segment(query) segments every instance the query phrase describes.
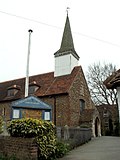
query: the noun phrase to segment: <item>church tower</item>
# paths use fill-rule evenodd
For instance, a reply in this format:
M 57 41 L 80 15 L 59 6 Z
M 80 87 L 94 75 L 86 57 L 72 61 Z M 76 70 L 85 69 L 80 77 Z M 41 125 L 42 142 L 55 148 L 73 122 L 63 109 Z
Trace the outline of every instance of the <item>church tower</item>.
M 62 39 L 60 49 L 54 54 L 55 60 L 55 70 L 54 75 L 55 77 L 60 76 L 71 74 L 72 71 L 74 67 L 78 65 L 79 57 L 75 50 L 73 41 L 72 34 L 71 30 L 70 23 L 68 15 L 68 12 L 67 14 L 66 21 L 65 25 Z

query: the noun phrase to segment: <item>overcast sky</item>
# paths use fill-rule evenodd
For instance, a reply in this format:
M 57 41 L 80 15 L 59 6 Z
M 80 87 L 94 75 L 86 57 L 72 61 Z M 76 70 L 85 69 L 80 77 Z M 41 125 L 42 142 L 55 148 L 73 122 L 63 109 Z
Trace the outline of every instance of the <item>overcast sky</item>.
M 104 63 L 112 63 L 117 66 L 118 70 L 120 67 L 120 6 L 120 0 L 0 0 L 0 82 L 1 82 L 18 78 L 25 77 L 26 73 L 26 68 L 28 48 L 28 30 L 31 29 L 33 30 L 31 37 L 30 71 L 30 75 L 34 75 L 49 72 L 54 71 L 54 54 L 60 47 L 63 31 L 64 26 L 66 18 L 66 8 L 69 7 L 69 16 L 75 49 L 79 56 L 80 56 L 79 65 L 81 65 L 85 73 L 89 65 L 99 62 Z

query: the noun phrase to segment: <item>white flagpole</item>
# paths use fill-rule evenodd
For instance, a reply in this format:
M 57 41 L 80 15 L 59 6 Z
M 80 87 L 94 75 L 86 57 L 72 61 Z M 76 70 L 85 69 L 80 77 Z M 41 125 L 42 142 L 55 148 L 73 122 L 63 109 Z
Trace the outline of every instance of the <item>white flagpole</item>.
M 29 85 L 29 64 L 30 54 L 31 40 L 31 33 L 34 32 L 30 29 L 27 31 L 29 32 L 29 36 L 28 49 L 27 61 L 26 74 L 25 88 L 25 97 L 29 96 L 28 95 Z

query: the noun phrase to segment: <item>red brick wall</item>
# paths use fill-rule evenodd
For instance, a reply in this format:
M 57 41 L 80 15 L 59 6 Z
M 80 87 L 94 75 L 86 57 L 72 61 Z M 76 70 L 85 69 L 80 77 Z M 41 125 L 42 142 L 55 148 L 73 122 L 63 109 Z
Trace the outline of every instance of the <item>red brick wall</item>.
M 83 73 L 82 70 L 80 71 L 79 72 L 74 80 L 74 81 L 71 87 L 69 92 L 70 94 L 69 93 L 70 103 L 70 111 L 71 123 L 70 121 L 71 126 L 79 126 L 80 124 L 80 99 L 83 99 L 85 102 L 85 109 L 89 109 L 93 108 L 91 101 L 90 93 L 88 87 Z
M 69 98 L 68 94 L 64 95 L 66 94 L 62 95 L 57 95 L 59 96 L 55 95 L 50 97 L 47 97 L 41 98 L 42 100 L 50 105 L 51 105 L 52 109 L 52 119 L 53 123 L 55 122 L 55 118 L 54 114 L 55 110 L 55 105 L 56 107 L 56 124 L 57 126 L 61 126 L 62 124 L 62 126 L 69 125 L 70 127 L 70 119 L 69 114 L 70 116 L 69 103 Z
M 38 149 L 36 143 L 35 143 L 33 138 L 20 138 L 4 136 L 0 136 L 0 155 L 7 155 L 7 157 L 13 156 L 13 155 L 20 160 L 37 160 Z

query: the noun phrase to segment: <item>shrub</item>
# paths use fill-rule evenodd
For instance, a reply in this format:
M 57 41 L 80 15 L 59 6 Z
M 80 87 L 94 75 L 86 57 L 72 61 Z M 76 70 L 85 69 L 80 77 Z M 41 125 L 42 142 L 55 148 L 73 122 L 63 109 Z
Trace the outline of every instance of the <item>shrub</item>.
M 47 160 L 55 160 L 59 158 L 61 158 L 66 154 L 69 152 L 70 148 L 69 144 L 65 142 L 59 141 L 57 141 L 56 146 L 55 152 L 50 155 Z M 42 158 L 41 160 L 43 160 Z
M 64 156 L 70 149 L 70 147 L 68 143 L 66 143 L 58 141 L 56 145 L 57 146 L 55 154 L 57 158 L 60 158 Z
M 81 123 L 80 128 L 91 128 L 86 124 L 82 124 Z
M 39 148 L 39 155 L 42 160 L 46 159 L 52 155 L 54 152 L 55 154 L 56 146 L 56 141 L 55 126 L 50 122 L 40 120 L 28 118 L 23 118 L 25 119 L 12 120 L 9 125 L 8 128 L 8 132 L 9 132 L 11 136 L 16 137 L 25 137 L 30 138 L 35 137 L 36 142 Z
M 8 126 L 8 128 L 7 128 L 9 133 L 10 133 L 11 136 L 16 137 L 23 137 L 30 138 L 35 137 L 39 134 L 42 134 L 44 126 L 43 127 L 43 122 L 41 121 L 40 120 L 27 118 L 28 119 L 24 119 L 12 120 Z

